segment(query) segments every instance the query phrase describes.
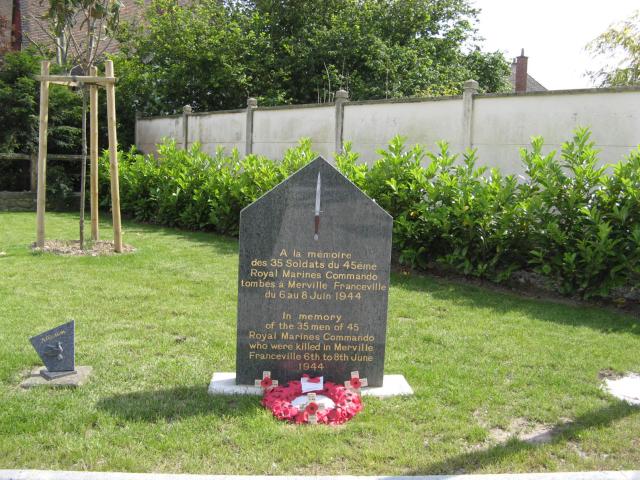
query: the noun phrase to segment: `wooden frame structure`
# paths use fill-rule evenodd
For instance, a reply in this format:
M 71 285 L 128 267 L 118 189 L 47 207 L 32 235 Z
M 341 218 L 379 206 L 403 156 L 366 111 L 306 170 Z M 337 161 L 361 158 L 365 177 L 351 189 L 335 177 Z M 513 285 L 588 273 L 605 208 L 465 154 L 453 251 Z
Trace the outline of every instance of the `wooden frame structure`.
M 122 237 L 119 190 L 115 96 L 115 79 L 112 61 L 105 61 L 105 77 L 97 76 L 97 67 L 92 67 L 89 76 L 77 76 L 49 75 L 50 61 L 41 61 L 41 74 L 35 78 L 40 81 L 39 144 L 37 170 L 37 236 L 36 247 L 44 248 L 45 238 L 46 173 L 49 90 L 49 84 L 58 84 L 70 86 L 89 85 L 90 115 L 90 195 L 91 217 L 91 236 L 94 241 L 99 240 L 98 214 L 98 87 L 106 88 L 107 102 L 107 116 L 111 182 L 112 217 L 114 240 L 114 252 L 122 253 Z

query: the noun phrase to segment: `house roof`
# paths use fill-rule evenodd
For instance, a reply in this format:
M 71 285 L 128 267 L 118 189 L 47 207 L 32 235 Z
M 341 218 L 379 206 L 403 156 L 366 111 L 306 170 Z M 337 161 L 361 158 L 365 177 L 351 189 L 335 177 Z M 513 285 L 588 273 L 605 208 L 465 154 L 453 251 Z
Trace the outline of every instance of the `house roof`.
M 526 91 L 531 92 L 548 91 L 548 89 L 541 84 L 534 78 L 531 75 L 527 74 L 527 80 Z M 516 64 L 515 59 L 511 65 L 511 73 L 509 79 L 511 86 L 511 90 L 515 93 L 516 77 Z

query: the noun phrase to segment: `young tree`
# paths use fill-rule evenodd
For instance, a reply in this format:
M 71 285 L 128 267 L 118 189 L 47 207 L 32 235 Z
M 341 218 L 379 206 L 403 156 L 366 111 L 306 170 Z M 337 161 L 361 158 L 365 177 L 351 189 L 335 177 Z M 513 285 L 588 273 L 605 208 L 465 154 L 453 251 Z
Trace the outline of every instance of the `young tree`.
M 40 0 L 41 4 L 48 1 L 48 7 L 43 20 L 47 21 L 50 28 L 48 32 L 56 47 L 58 61 L 65 65 L 76 65 L 71 71 L 78 75 L 89 75 L 97 61 L 105 53 L 114 37 L 115 32 L 119 24 L 120 0 Z M 80 248 L 84 247 L 85 186 L 86 188 L 87 124 L 86 119 L 88 90 L 86 85 L 82 85 L 82 151 L 81 174 L 80 219 L 79 224 Z
M 86 72 L 108 48 L 112 40 L 119 24 L 119 13 L 122 5 L 120 0 L 40 0 L 41 5 L 48 1 L 48 7 L 43 19 L 48 21 L 50 35 L 55 42 L 61 64 L 80 64 Z
M 587 45 L 586 49 L 597 57 L 604 57 L 609 61 L 599 70 L 587 72 L 593 82 L 600 86 L 635 86 L 640 85 L 640 11 L 637 11 L 629 18 L 617 24 L 612 25 L 604 32 Z

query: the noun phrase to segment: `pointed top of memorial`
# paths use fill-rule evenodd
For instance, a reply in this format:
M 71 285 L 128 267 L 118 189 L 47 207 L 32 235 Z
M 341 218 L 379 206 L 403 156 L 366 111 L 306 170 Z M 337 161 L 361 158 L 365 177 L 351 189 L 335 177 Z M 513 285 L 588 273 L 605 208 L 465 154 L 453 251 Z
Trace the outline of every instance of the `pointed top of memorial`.
M 35 336 L 30 338 L 30 342 L 40 357 L 43 363 L 49 372 L 56 372 L 73 371 L 75 368 L 75 348 L 74 344 L 75 332 L 75 323 L 72 319 L 71 321 Z
M 251 209 L 256 206 L 273 192 L 286 187 L 290 183 L 296 183 L 296 178 L 303 176 L 310 170 L 317 172 L 322 176 L 326 174 L 332 176 L 336 181 L 352 187 L 354 192 L 356 192 L 363 198 L 354 200 L 358 201 L 361 200 L 368 204 L 371 208 L 375 208 L 382 214 L 392 219 L 391 215 L 368 196 L 357 186 L 345 176 L 333 165 L 326 160 L 322 156 L 318 156 L 313 160 L 301 168 L 250 204 L 242 209 L 241 214 L 246 210 Z

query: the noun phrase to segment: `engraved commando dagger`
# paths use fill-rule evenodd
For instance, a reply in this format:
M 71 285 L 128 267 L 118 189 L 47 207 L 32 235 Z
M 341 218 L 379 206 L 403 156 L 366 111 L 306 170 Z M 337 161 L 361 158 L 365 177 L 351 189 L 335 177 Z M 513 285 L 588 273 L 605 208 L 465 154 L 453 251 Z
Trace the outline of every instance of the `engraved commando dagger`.
M 320 223 L 320 215 L 321 209 L 320 211 L 321 188 L 321 175 L 319 171 L 318 173 L 316 190 L 315 203 L 315 227 L 314 240 L 318 240 L 319 227 Z

